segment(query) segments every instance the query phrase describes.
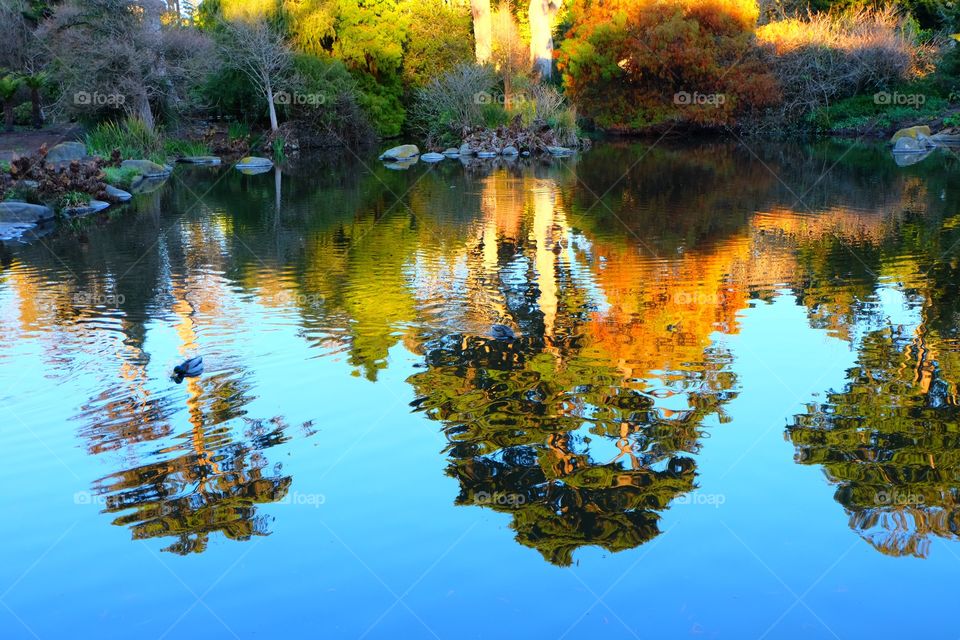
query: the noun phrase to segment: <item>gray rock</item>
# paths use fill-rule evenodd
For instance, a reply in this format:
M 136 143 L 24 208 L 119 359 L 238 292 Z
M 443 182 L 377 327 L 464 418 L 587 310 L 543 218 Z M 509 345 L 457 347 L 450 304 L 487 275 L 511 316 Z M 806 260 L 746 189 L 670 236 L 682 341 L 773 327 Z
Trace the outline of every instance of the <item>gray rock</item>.
M 110 185 L 106 185 L 105 190 L 108 195 L 113 198 L 121 202 L 125 202 L 130 200 L 133 196 L 128 192 L 118 188 Z
M 188 156 L 186 157 L 181 157 L 176 160 L 181 163 L 200 165 L 221 165 L 221 158 L 214 156 Z
M 573 150 L 568 148 L 556 146 L 550 146 L 546 149 L 551 155 L 560 157 L 565 156 L 569 156 L 574 154 Z
M 64 142 L 56 145 L 47 152 L 46 161 L 53 164 L 68 163 L 74 160 L 81 160 L 88 156 L 85 144 L 78 142 Z
M 420 160 L 429 163 L 434 163 L 442 161 L 447 158 L 444 154 L 436 153 L 427 153 L 420 156 Z
M 521 152 L 521 156 L 525 157 L 529 157 L 531 155 L 530 152 L 530 151 L 525 150 Z
M 459 149 L 453 148 L 449 148 L 442 152 L 447 157 L 452 158 L 459 157 L 460 153 Z
M 516 156 L 520 153 L 517 148 L 513 146 L 505 146 L 501 151 L 501 155 L 508 156 Z
M 474 152 L 470 145 L 465 143 L 460 146 L 459 151 L 459 156 L 468 156 L 473 155 Z
M 128 168 L 135 169 L 145 178 L 149 178 L 168 177 L 172 171 L 172 168 L 166 165 L 161 165 L 145 159 L 130 159 L 124 160 L 121 164 L 121 168 Z
M 396 162 L 414 159 L 420 155 L 417 145 L 407 144 L 392 148 L 382 153 L 379 157 L 380 161 Z
M 478 151 L 476 154 L 477 157 L 486 159 L 489 158 L 494 158 L 498 155 L 496 152 L 486 151 Z
M 91 200 L 87 205 L 75 207 L 63 208 L 63 214 L 72 217 L 79 217 L 93 214 L 103 210 L 109 207 L 110 203 L 98 200 Z
M 0 222 L 7 223 L 28 223 L 32 224 L 49 220 L 54 217 L 54 213 L 52 209 L 46 206 L 19 202 L 4 202 L 0 204 Z

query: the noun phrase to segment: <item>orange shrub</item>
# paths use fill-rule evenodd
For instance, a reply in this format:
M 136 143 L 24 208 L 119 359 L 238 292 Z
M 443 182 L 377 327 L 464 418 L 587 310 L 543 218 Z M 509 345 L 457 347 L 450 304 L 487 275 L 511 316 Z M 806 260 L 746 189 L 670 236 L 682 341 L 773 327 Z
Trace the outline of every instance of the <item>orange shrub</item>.
M 558 61 L 567 91 L 581 110 L 603 128 L 622 131 L 650 130 L 680 123 L 711 127 L 733 125 L 740 113 L 778 103 L 778 84 L 763 60 L 753 35 L 759 10 L 754 0 L 576 0 L 572 9 L 573 23 L 561 47 Z

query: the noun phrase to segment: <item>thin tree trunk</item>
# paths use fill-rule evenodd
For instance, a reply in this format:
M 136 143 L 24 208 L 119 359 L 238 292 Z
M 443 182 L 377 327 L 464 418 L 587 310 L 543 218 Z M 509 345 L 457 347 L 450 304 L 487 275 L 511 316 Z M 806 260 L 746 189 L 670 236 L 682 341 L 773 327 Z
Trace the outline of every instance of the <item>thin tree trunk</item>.
M 273 87 L 268 83 L 266 87 L 268 106 L 271 129 L 274 132 L 278 130 L 278 122 L 274 99 Z
M 136 110 L 137 116 L 146 126 L 151 131 L 153 131 L 155 127 L 155 121 L 149 101 L 146 95 L 142 95 L 137 100 L 137 108 Z
M 476 59 L 479 64 L 484 64 L 490 61 L 492 54 L 492 19 L 490 7 L 490 0 L 471 0 L 475 42 L 475 49 Z
M 553 20 L 562 5 L 562 0 L 530 0 L 529 11 L 531 61 L 542 78 L 548 79 L 552 76 L 554 44 L 552 34 Z
M 33 86 L 31 89 L 32 117 L 32 124 L 35 129 L 41 129 L 43 124 L 43 119 L 42 115 L 40 93 L 39 88 Z

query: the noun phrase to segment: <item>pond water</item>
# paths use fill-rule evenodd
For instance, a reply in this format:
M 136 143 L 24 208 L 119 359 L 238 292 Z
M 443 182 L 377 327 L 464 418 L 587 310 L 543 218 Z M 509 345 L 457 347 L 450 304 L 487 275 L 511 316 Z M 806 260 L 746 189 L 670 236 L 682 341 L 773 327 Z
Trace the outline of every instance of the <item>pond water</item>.
M 837 141 L 790 147 L 720 141 L 691 146 L 665 142 L 601 145 L 576 158 L 463 167 L 458 161 L 391 172 L 369 158 L 320 162 L 250 177 L 224 168 L 179 168 L 168 183 L 82 235 L 5 247 L 0 255 L 0 482 L 0 637 L 598 638 L 698 637 L 767 638 L 946 637 L 960 563 L 960 336 L 960 164 L 948 152 L 899 168 L 883 147 Z M 178 384 L 169 377 L 174 364 L 202 354 L 206 373 Z

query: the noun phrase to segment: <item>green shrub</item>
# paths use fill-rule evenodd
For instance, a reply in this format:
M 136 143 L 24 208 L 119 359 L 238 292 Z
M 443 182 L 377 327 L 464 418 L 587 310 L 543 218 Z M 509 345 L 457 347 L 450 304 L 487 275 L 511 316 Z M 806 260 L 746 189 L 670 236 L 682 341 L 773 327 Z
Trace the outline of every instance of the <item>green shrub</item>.
M 472 20 L 468 4 L 452 3 L 445 0 L 416 0 L 405 5 L 409 16 L 409 34 L 405 47 L 403 63 L 403 81 L 408 90 L 424 86 L 432 79 L 438 77 L 459 65 L 474 60 L 474 42 L 472 32 Z
M 498 103 L 494 102 L 492 103 L 483 104 L 481 108 L 482 124 L 488 128 L 494 128 L 506 125 L 511 121 L 511 117 L 504 107 Z
M 14 108 L 14 121 L 16 125 L 24 126 L 28 126 L 32 124 L 32 105 L 28 101 L 19 105 Z
M 402 91 L 398 77 L 386 83 L 379 82 L 376 78 L 368 74 L 354 72 L 359 91 L 358 96 L 358 102 L 364 110 L 379 134 L 384 137 L 394 137 L 400 134 L 406 118 L 406 112 L 401 101 Z

